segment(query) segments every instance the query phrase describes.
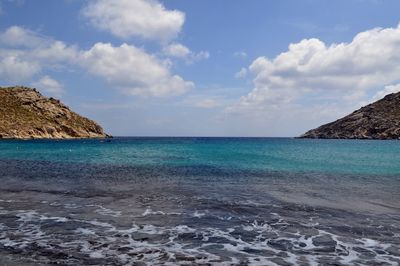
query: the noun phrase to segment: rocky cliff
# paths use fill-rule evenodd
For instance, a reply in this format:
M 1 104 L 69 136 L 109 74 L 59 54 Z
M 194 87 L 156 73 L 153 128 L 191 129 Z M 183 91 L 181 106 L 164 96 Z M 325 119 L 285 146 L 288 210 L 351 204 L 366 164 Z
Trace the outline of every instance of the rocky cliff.
M 102 127 L 90 119 L 83 117 L 72 111 L 58 100 L 44 97 L 35 89 L 24 87 L 9 87 L 7 88 L 0 88 L 0 138 L 14 138 L 18 139 L 41 138 L 70 139 L 68 138 L 103 138 L 108 136 L 103 131 Z
M 323 125 L 315 129 L 309 131 L 302 135 L 301 138 L 322 138 L 345 139 L 400 139 L 400 93 L 394 93 L 386 96 L 382 99 L 376 102 L 363 107 L 349 115 L 334 122 Z

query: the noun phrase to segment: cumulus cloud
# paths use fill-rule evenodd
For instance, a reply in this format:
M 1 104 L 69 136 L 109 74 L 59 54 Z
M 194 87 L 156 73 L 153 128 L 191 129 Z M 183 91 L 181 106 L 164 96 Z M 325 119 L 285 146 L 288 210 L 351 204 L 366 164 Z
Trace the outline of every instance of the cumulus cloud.
M 37 81 L 33 83 L 33 86 L 37 87 L 38 89 L 42 90 L 47 93 L 51 95 L 51 96 L 60 97 L 64 94 L 65 91 L 64 90 L 62 84 L 61 84 L 56 80 L 46 75 L 47 76 L 44 76 Z
M 208 59 L 210 56 L 209 52 L 205 51 L 201 51 L 197 53 L 193 52 L 187 47 L 179 43 L 173 43 L 169 45 L 168 45 L 163 48 L 163 53 L 168 56 L 172 57 L 179 58 L 186 60 L 188 63 L 192 63 L 196 61 L 199 61 L 204 59 Z
M 69 46 L 61 41 L 54 40 L 46 36 L 41 35 L 36 32 L 30 30 L 19 26 L 11 26 L 0 34 L 0 44 L 3 48 L 0 55 L 12 54 L 26 60 L 35 61 L 43 60 L 55 62 L 64 61 L 72 62 L 78 57 L 78 48 L 75 46 Z
M 170 68 L 171 64 L 170 60 L 161 60 L 157 56 L 149 54 L 144 50 L 128 44 L 117 46 L 105 43 L 97 43 L 88 50 L 82 50 L 75 46 L 68 45 L 61 41 L 55 40 L 18 26 L 13 26 L 0 33 L 0 78 L 10 83 L 17 83 L 31 80 L 41 72 L 68 67 L 72 69 L 81 68 L 108 81 L 111 86 L 119 89 L 128 94 L 152 96 L 165 96 L 182 94 L 193 87 L 193 83 L 171 73 Z M 62 86 L 48 76 L 46 76 L 35 82 L 36 86 L 47 88 L 49 92 L 56 93 L 61 92 Z
M 17 83 L 28 79 L 40 71 L 40 65 L 34 62 L 30 62 L 16 56 L 11 55 L 3 57 L 1 55 L 1 50 L 0 53 L 0 78 L 4 81 L 11 83 Z
M 318 39 L 307 39 L 289 45 L 288 50 L 278 55 L 274 58 L 260 57 L 256 58 L 248 68 L 248 73 L 253 75 L 253 88 L 248 94 L 241 97 L 238 102 L 226 108 L 226 113 L 233 117 L 244 116 L 246 121 L 252 121 L 256 124 L 262 122 L 273 127 L 279 124 L 281 129 L 288 128 L 287 132 L 296 132 L 301 133 L 308 129 L 338 118 L 362 106 L 380 98 L 387 93 L 398 91 L 400 78 L 400 27 L 392 28 L 376 28 L 359 33 L 349 43 L 336 43 L 329 45 Z M 284 130 L 279 135 L 285 135 Z
M 79 50 L 76 46 L 72 46 L 68 45 L 61 41 L 52 41 L 45 46 L 36 48 L 31 51 L 31 57 L 34 59 L 44 61 L 47 63 L 52 63 L 56 64 L 60 62 L 61 63 L 76 63 L 79 59 Z
M 247 68 L 241 68 L 241 70 L 236 73 L 235 74 L 235 78 L 239 78 L 238 79 L 246 77 L 248 70 L 247 72 Z
M 184 97 L 183 97 L 182 101 L 181 101 L 177 103 L 178 105 L 187 107 L 192 108 L 211 109 L 219 107 L 221 107 L 226 104 L 226 100 L 224 96 L 220 95 L 213 95 L 209 93 L 205 94 L 203 93 L 199 94 L 193 93 L 189 95 Z
M 117 1 L 103 0 L 94 0 L 89 2 L 82 12 L 83 16 L 89 19 L 90 23 L 97 28 L 103 30 L 107 31 L 120 38 L 127 38 L 137 36 L 148 39 L 163 41 L 168 41 L 176 37 L 180 31 L 185 20 L 185 14 L 177 10 L 167 10 L 162 4 L 155 0 L 121 0 Z
M 173 43 L 163 48 L 164 55 L 165 54 L 169 56 L 181 58 L 184 58 L 190 55 L 191 53 L 190 49 L 183 45 L 178 43 Z
M 117 48 L 108 43 L 96 43 L 90 50 L 83 52 L 81 59 L 82 65 L 86 68 L 93 74 L 105 78 L 107 81 L 123 90 L 126 93 L 134 95 L 160 96 L 175 95 L 183 94 L 195 85 L 191 82 L 183 80 L 180 76 L 171 74 L 169 67 L 170 65 L 168 61 L 161 61 L 153 55 L 148 54 L 143 50 L 132 45 L 123 44 Z
M 209 109 L 214 108 L 220 106 L 220 103 L 215 99 L 209 98 L 205 98 L 207 99 L 203 99 L 195 103 L 195 106 L 201 108 Z
M 379 91 L 373 96 L 372 100 L 375 101 L 379 100 L 385 97 L 386 95 L 394 93 L 400 92 L 400 84 L 395 84 L 397 85 L 391 85 L 385 86 L 385 88 L 383 90 Z
M 40 36 L 36 33 L 28 29 L 23 28 L 18 26 L 11 26 L 2 33 L 0 35 L 0 43 L 3 45 L 15 48 L 18 47 L 36 47 L 42 45 L 46 42 L 45 38 Z
M 254 89 L 247 95 L 241 98 L 238 107 L 253 107 L 261 105 L 282 104 L 303 100 L 308 100 L 314 96 L 316 101 L 328 98 L 338 101 L 358 101 L 366 97 L 366 93 L 397 82 L 400 78 L 400 27 L 394 28 L 377 28 L 357 34 L 351 42 L 328 45 L 317 39 L 307 39 L 289 45 L 289 49 L 272 59 L 265 57 L 260 57 L 253 61 L 249 68 L 250 72 L 255 75 L 254 81 Z
M 235 56 L 233 57 L 241 58 L 245 58 L 247 57 L 247 53 L 243 51 L 238 51 L 233 54 Z
M 16 83 L 25 81 L 31 78 L 35 75 L 39 73 L 44 69 L 54 69 L 64 65 L 73 63 L 77 60 L 79 52 L 75 46 L 69 46 L 60 41 L 56 41 L 50 38 L 43 36 L 23 27 L 13 26 L 0 33 L 0 76 L 2 79 L 12 83 Z
M 208 59 L 210 57 L 210 53 L 207 51 L 201 51 L 197 53 L 192 53 L 191 60 L 196 61 L 202 60 L 204 59 Z

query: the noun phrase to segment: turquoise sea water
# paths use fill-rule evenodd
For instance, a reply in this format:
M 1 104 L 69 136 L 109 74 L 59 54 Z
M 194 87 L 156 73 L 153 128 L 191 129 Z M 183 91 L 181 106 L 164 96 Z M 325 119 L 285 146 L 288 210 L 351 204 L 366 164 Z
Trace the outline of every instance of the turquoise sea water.
M 324 140 L 277 138 L 116 138 L 108 140 L 76 140 L 54 141 L 44 140 L 18 141 L 0 140 L 0 262 L 7 257 L 17 265 L 28 262 L 36 264 L 55 263 L 66 265 L 130 265 L 134 264 L 163 265 L 398 265 L 400 261 L 400 141 Z
M 163 165 L 174 166 L 192 166 L 215 167 L 225 169 L 257 170 L 268 171 L 314 172 L 331 173 L 400 175 L 400 141 L 350 140 L 322 140 L 275 138 L 117 138 L 107 142 L 100 140 L 32 141 L 0 141 L 1 159 L 40 160 L 58 162 L 74 162 L 100 164 L 155 166 Z

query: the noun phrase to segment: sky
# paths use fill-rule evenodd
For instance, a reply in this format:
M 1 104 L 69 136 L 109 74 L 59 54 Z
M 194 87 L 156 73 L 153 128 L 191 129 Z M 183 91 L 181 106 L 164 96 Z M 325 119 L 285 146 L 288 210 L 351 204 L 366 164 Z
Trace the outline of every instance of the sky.
M 255 0 L 164 0 L 58 0 L 0 0 L 0 86 L 24 85 L 36 88 L 46 96 L 59 98 L 73 110 L 100 123 L 107 133 L 117 136 L 229 136 L 290 137 L 297 136 L 312 128 L 339 118 L 390 93 L 400 91 L 400 0 L 283 0 L 277 1 Z

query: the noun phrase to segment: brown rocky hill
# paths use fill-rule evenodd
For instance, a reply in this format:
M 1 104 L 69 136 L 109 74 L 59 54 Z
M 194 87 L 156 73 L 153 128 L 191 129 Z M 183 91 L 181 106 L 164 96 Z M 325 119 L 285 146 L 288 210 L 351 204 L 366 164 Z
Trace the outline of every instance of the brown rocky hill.
M 378 101 L 361 108 L 353 113 L 334 122 L 323 125 L 315 129 L 309 131 L 302 135 L 301 138 L 320 138 L 343 139 L 400 139 L 400 92 L 387 95 L 382 99 Z
M 76 138 L 103 138 L 108 136 L 103 131 L 102 127 L 95 122 L 87 118 L 83 117 L 72 111 L 58 100 L 42 96 L 37 90 L 25 87 L 14 87 L 0 88 L 0 138 L 13 138 L 18 139 L 41 138 L 63 139 Z

